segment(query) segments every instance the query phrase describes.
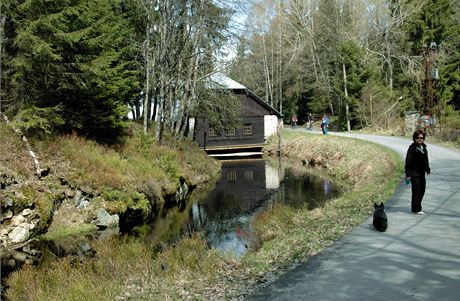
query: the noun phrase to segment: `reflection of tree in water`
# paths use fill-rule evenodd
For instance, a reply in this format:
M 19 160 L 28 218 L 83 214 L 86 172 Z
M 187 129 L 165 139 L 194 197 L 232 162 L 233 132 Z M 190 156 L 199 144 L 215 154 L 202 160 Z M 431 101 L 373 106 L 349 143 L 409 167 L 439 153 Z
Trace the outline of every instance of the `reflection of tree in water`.
M 309 210 L 310 209 L 321 207 L 330 199 L 336 196 L 340 193 L 337 187 L 325 176 L 318 175 L 304 167 L 304 172 L 299 172 L 300 168 L 298 167 L 292 168 L 291 166 L 287 166 L 285 171 L 286 175 L 281 185 L 279 190 L 283 192 L 283 195 L 277 200 L 295 208 L 299 208 L 308 205 Z

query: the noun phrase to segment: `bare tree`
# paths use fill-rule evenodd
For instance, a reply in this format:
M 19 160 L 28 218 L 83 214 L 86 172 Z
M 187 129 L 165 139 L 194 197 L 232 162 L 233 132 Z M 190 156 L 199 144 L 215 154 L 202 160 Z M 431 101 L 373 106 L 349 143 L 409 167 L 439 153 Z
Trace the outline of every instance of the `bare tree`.
M 411 71 L 409 67 L 412 63 L 413 59 L 407 51 L 408 50 L 400 47 L 404 45 L 405 33 L 403 30 L 403 25 L 408 18 L 422 9 L 427 0 L 416 1 L 406 0 L 396 0 L 389 3 L 376 0 L 371 0 L 370 5 L 367 10 L 367 19 L 370 21 L 369 26 L 368 35 L 365 40 L 368 41 L 367 51 L 375 55 L 380 59 L 382 72 L 386 75 L 387 83 L 391 91 L 393 88 L 394 74 L 394 67 L 397 62 L 402 66 L 406 66 L 402 71 Z
M 2 64 L 4 37 L 4 31 L 5 19 L 2 12 L 2 8 L 3 4 L 1 2 L 0 4 L 0 115 L 2 112 L 2 74 L 3 76 L 2 69 Z
M 195 89 L 199 78 L 213 68 L 209 59 L 213 52 L 220 46 L 218 41 L 225 37 L 218 32 L 225 28 L 227 20 L 225 10 L 218 7 L 210 0 L 141 0 L 146 16 L 146 36 L 143 48 L 143 54 L 145 62 L 146 76 L 144 99 L 144 131 L 147 132 L 148 117 L 156 121 L 156 139 L 161 140 L 164 128 L 175 135 L 184 135 L 192 102 L 196 100 Z M 153 109 L 154 114 L 150 115 L 152 108 L 151 98 L 154 98 Z

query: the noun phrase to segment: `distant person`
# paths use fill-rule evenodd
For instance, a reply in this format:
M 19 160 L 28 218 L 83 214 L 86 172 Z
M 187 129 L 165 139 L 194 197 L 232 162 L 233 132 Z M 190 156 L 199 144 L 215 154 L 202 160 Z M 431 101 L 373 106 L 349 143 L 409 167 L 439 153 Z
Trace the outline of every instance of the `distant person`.
M 326 114 L 324 114 L 321 122 L 321 127 L 323 134 L 327 134 L 328 130 L 328 127 L 329 121 Z
M 411 209 L 412 213 L 420 215 L 423 214 L 421 203 L 425 193 L 426 187 L 426 182 L 425 173 L 429 175 L 431 171 L 429 164 L 427 148 L 424 142 L 425 138 L 425 132 L 421 130 L 416 130 L 413 134 L 413 143 L 408 147 L 405 163 L 405 168 L 406 184 L 410 185 L 412 194 L 411 199 Z
M 311 130 L 313 126 L 314 119 L 311 113 L 309 113 L 307 117 L 307 125 L 309 130 Z
M 296 129 L 295 128 L 297 125 L 298 119 L 296 115 L 297 114 L 294 114 L 291 119 L 291 123 L 292 129 Z

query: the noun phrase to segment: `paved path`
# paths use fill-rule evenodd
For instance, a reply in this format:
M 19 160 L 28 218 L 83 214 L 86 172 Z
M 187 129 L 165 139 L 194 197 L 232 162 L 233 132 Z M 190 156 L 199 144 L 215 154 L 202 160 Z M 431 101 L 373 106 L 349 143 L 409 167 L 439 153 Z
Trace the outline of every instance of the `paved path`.
M 427 142 L 432 173 L 427 179 L 427 190 L 422 205 L 426 215 L 418 216 L 410 213 L 410 191 L 402 182 L 386 206 L 389 223 L 388 232 L 381 233 L 373 230 L 371 217 L 351 232 L 303 265 L 248 298 L 248 300 L 321 300 L 341 301 L 346 300 L 354 301 L 424 300 L 436 301 L 447 300 L 460 300 L 460 153 L 441 147 L 429 144 L 429 137 Z M 367 135 L 352 135 L 357 138 L 364 139 L 383 144 L 395 150 L 403 157 L 411 141 L 408 139 Z

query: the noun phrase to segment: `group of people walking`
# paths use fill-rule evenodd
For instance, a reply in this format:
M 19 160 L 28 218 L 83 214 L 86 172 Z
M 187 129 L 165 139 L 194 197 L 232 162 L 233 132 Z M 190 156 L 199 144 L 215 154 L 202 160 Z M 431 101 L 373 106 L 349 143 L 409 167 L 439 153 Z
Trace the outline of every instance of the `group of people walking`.
M 323 134 L 327 134 L 329 125 L 329 120 L 326 114 L 324 114 L 321 120 L 321 122 L 320 126 Z M 311 130 L 313 128 L 313 124 L 314 120 L 313 116 L 311 113 L 307 115 L 307 128 Z M 297 127 L 298 119 L 297 115 L 295 114 L 293 114 L 291 118 L 291 125 L 292 129 L 295 129 Z

